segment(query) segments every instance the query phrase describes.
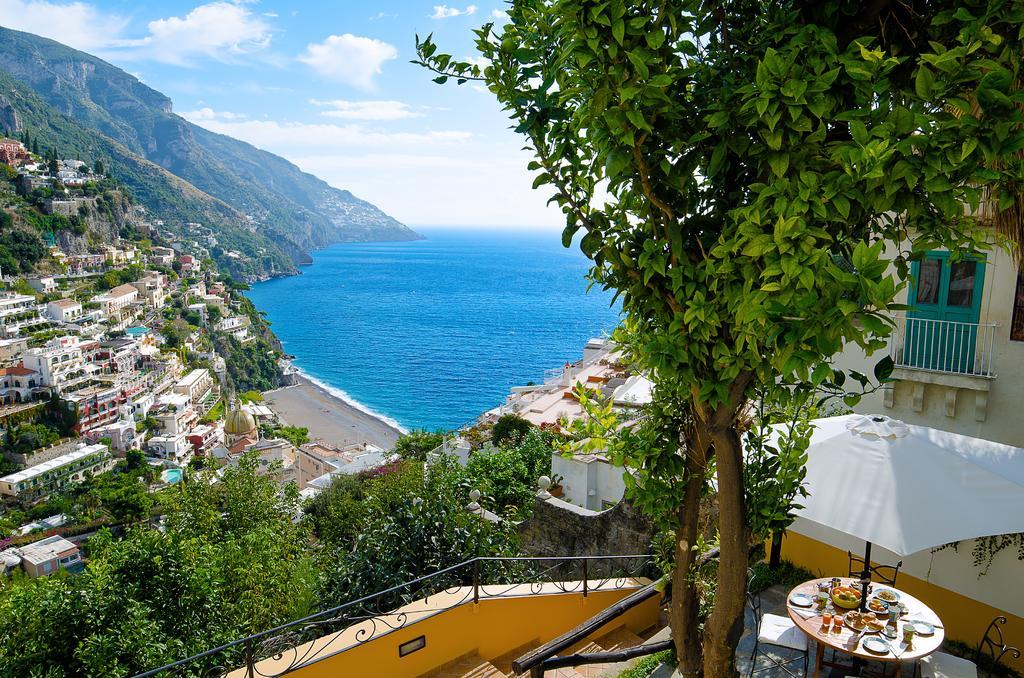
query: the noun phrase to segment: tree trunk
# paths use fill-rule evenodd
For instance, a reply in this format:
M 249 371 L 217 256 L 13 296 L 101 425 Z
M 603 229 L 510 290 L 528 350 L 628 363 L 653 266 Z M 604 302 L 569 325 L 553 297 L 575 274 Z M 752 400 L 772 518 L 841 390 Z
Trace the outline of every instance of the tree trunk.
M 724 428 L 713 427 L 711 431 L 717 465 L 719 512 L 720 556 L 715 604 L 705 626 L 704 641 L 704 678 L 732 678 L 736 676 L 735 651 L 743 631 L 747 578 L 748 528 L 744 495 L 742 451 L 738 432 L 733 418 Z
M 695 677 L 700 675 L 703 663 L 701 642 L 698 627 L 699 596 L 692 570 L 695 560 L 701 555 L 694 550 L 699 532 L 700 507 L 705 473 L 703 447 L 695 444 L 687 444 L 684 450 L 686 480 L 682 505 L 679 511 L 679 523 L 675 535 L 675 567 L 672 574 L 672 600 L 670 612 L 670 623 L 673 641 L 676 649 L 678 669 L 682 676 Z

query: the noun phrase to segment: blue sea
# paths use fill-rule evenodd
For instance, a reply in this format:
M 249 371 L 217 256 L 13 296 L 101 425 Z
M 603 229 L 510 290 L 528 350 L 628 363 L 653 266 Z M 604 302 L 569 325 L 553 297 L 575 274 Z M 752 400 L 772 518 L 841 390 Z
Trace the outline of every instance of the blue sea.
M 608 333 L 618 325 L 619 309 L 611 306 L 611 294 L 595 286 L 588 291 L 588 261 L 577 248 L 562 248 L 559 231 L 417 228 L 428 239 L 414 242 L 338 244 L 314 253 L 314 264 L 302 268 L 303 275 L 257 283 L 248 294 L 258 308 L 266 312 L 274 330 L 302 373 L 339 395 L 406 428 L 455 428 L 476 418 L 479 414 L 501 403 L 511 386 L 542 381 L 544 370 L 578 359 L 588 338 Z

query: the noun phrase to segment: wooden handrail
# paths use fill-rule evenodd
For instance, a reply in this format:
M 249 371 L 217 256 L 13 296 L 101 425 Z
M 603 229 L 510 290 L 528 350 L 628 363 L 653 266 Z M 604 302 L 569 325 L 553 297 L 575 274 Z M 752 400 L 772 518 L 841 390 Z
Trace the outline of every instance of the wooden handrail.
M 524 673 L 538 666 L 543 662 L 588 636 L 600 627 L 634 607 L 653 597 L 661 595 L 655 583 L 651 583 L 623 598 L 611 606 L 601 611 L 578 626 L 550 641 L 532 650 L 512 663 L 513 672 L 517 674 Z
M 599 663 L 617 663 L 637 657 L 656 653 L 673 648 L 673 640 L 664 640 L 652 643 L 639 645 L 621 650 L 570 655 L 563 657 L 552 657 L 545 660 L 538 667 L 546 671 L 560 668 Z
M 593 655 L 571 655 L 576 664 L 566 663 L 571 657 L 558 658 L 558 666 L 553 666 L 551 662 L 555 655 L 590 635 L 602 626 L 634 607 L 655 596 L 660 595 L 657 581 L 638 590 L 590 618 L 571 630 L 518 658 L 512 664 L 513 671 L 518 674 L 542 667 L 546 669 L 594 662 L 580 661 L 581 657 L 588 657 Z M 718 547 L 700 555 L 693 566 L 699 569 L 720 555 Z

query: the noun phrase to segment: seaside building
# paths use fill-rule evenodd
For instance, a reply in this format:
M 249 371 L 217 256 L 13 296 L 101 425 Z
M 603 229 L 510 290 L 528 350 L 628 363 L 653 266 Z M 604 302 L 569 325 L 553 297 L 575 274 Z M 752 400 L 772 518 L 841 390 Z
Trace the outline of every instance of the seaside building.
M 168 295 L 168 281 L 166 275 L 153 271 L 147 271 L 142 278 L 130 284 L 136 288 L 141 299 L 149 306 L 153 308 L 161 308 L 164 304 Z
M 173 385 L 173 392 L 186 396 L 191 403 L 197 406 L 204 401 L 208 399 L 214 386 L 214 382 L 213 377 L 208 369 L 200 368 L 192 371 Z
M 243 315 L 241 316 L 231 316 L 220 321 L 215 327 L 216 330 L 226 333 L 233 337 L 241 343 L 247 343 L 253 339 L 249 334 L 249 329 L 251 325 L 251 321 L 249 317 Z M 223 303 L 220 297 L 216 297 L 222 305 Z
M 26 282 L 34 289 L 43 294 L 49 294 L 55 292 L 58 286 L 54 276 L 33 276 L 26 278 Z
M 57 534 L 27 545 L 0 551 L 0 573 L 20 566 L 29 577 L 34 578 L 51 574 L 61 568 L 75 573 L 83 568 L 78 546 Z
M 28 347 L 28 339 L 24 337 L 16 337 L 7 339 L 0 339 L 0 364 L 12 362 L 16 360 L 20 360 L 21 355 Z
M 381 466 L 389 461 L 389 456 L 380 448 L 369 443 L 361 443 L 340 447 L 331 445 L 321 441 L 312 441 L 297 448 L 297 482 L 300 491 L 312 486 L 322 489 L 329 485 L 334 475 L 341 474 L 355 474 Z
M 104 316 L 109 319 L 116 319 L 120 317 L 127 308 L 138 300 L 139 292 L 132 284 L 124 284 L 115 287 L 102 294 L 93 297 L 92 301 L 99 304 Z
M 39 374 L 33 370 L 26 368 L 22 365 L 15 365 L 0 369 L 0 402 L 4 405 L 26 402 L 36 399 L 41 394 Z
M 606 339 L 592 338 L 586 343 L 581 360 L 546 371 L 543 383 L 513 387 L 502 405 L 481 415 L 481 422 L 494 422 L 502 415 L 515 414 L 540 427 L 558 430 L 565 424 L 585 415 L 576 392 L 580 386 L 594 390 L 612 402 L 614 410 L 628 420 L 631 414 L 651 401 L 652 382 L 643 375 L 636 373 L 623 362 L 618 346 Z M 558 478 L 563 500 L 585 509 L 600 511 L 616 504 L 624 495 L 626 470 L 611 463 L 605 454 L 598 452 L 565 456 L 557 452 L 552 454 L 552 476 Z M 446 441 L 440 450 L 466 465 L 471 454 L 487 454 L 491 449 L 487 443 L 477 452 L 460 436 Z
M 66 262 L 67 275 L 73 277 L 90 275 L 100 273 L 105 270 L 105 260 L 103 254 L 75 254 L 77 255 L 67 255 Z
M 68 486 L 82 481 L 87 473 L 94 475 L 110 469 L 114 462 L 106 445 L 99 444 L 83 445 L 68 453 L 0 478 L 0 494 L 7 498 L 22 501 L 36 501 Z
M 153 265 L 168 267 L 173 265 L 175 254 L 172 248 L 166 247 L 154 246 L 147 257 L 148 262 Z
M 92 357 L 99 344 L 93 341 L 82 341 L 73 335 L 53 338 L 43 346 L 26 350 L 23 354 L 24 367 L 39 373 L 41 385 L 49 387 L 62 394 L 91 379 L 98 370 L 92 363 Z
M 142 438 L 136 431 L 134 422 L 130 420 L 119 419 L 119 420 L 93 429 L 82 436 L 91 442 L 97 442 L 104 437 L 110 440 L 110 450 L 123 456 L 126 451 L 133 449 L 141 449 Z
M 83 317 L 83 308 L 81 303 L 72 299 L 62 299 L 49 302 L 46 306 L 46 316 L 50 319 L 56 322 L 68 323 L 77 321 Z
M 24 332 L 28 332 L 47 324 L 47 320 L 42 317 L 35 297 L 10 291 L 0 292 L 0 333 L 5 337 L 12 337 Z
M 224 432 L 222 428 L 215 424 L 200 424 L 190 430 L 186 437 L 187 441 L 191 446 L 193 455 L 202 457 L 210 453 L 213 448 L 223 445 L 224 437 Z

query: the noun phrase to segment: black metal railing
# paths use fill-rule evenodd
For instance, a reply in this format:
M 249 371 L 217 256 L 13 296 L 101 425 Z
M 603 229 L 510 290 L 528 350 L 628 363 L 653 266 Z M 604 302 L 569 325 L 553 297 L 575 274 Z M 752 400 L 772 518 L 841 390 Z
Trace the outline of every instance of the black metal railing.
M 380 637 L 424 618 L 467 603 L 506 596 L 540 595 L 552 593 L 580 593 L 586 597 L 590 591 L 631 588 L 638 577 L 656 577 L 654 558 L 649 555 L 619 556 L 527 557 L 478 557 L 317 613 L 139 674 L 133 678 L 207 677 L 220 676 L 242 669 L 246 678 L 273 678 Z M 422 601 L 413 614 L 400 608 L 415 601 Z M 270 659 L 273 663 L 261 667 L 261 662 Z

